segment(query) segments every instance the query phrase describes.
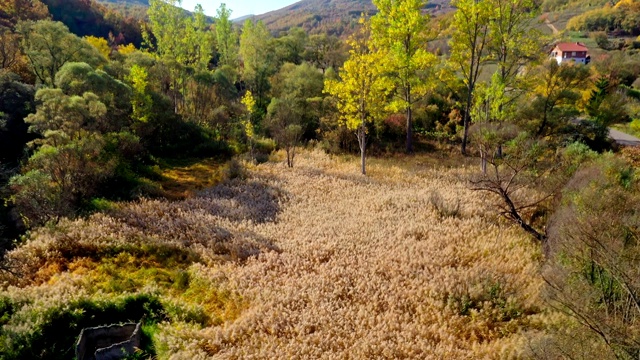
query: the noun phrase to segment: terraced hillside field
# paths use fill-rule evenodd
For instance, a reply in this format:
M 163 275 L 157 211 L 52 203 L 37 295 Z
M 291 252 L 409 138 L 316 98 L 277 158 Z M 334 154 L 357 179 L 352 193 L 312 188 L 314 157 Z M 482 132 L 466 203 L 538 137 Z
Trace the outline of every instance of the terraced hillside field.
M 9 345 L 44 334 L 53 314 L 79 313 L 76 323 L 91 324 L 82 315 L 92 311 L 102 315 L 109 304 L 123 309 L 133 295 L 149 304 L 139 310 L 147 316 L 148 353 L 162 358 L 189 359 L 211 358 L 308 359 L 456 359 L 509 358 L 518 356 L 526 346 L 524 333 L 540 327 L 540 311 L 538 262 L 541 256 L 537 246 L 517 229 L 497 219 L 486 196 L 467 189 L 466 179 L 470 167 L 445 167 L 440 160 L 421 156 L 370 161 L 369 177 L 358 176 L 357 158 L 333 158 L 320 152 L 304 152 L 292 170 L 277 161 L 250 167 L 245 174 L 182 201 L 147 200 L 119 206 L 84 220 L 68 221 L 32 233 L 29 241 L 9 255 L 18 278 L 4 274 L 5 290 L 0 293 L 0 303 L 12 309 L 2 323 L 4 342 Z

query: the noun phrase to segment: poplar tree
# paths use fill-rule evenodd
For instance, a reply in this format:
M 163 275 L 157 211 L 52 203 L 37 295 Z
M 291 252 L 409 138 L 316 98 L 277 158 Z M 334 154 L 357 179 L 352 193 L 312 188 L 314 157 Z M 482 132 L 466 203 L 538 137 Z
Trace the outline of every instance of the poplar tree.
M 185 86 L 185 68 L 206 69 L 212 55 L 213 47 L 213 36 L 207 29 L 206 19 L 203 9 L 200 5 L 196 6 L 193 17 L 188 17 L 180 7 L 182 0 L 150 0 L 150 6 L 148 11 L 149 23 L 154 40 L 149 33 L 144 33 L 146 45 L 155 50 L 159 58 L 169 65 L 171 78 L 171 85 L 175 112 L 178 113 L 180 103 L 178 95 L 188 96 Z
M 490 0 L 492 10 L 490 28 L 490 40 L 488 44 L 488 50 L 491 58 L 498 66 L 497 71 L 501 81 L 506 87 L 517 89 L 518 73 L 527 65 L 540 58 L 544 38 L 539 30 L 535 29 L 533 23 L 538 13 L 538 7 L 533 0 Z
M 31 69 L 40 83 L 46 86 L 55 87 L 55 75 L 66 63 L 76 61 L 83 61 L 95 67 L 107 61 L 94 47 L 84 40 L 69 32 L 69 30 L 63 23 L 46 20 L 34 22 L 28 21 L 18 23 L 17 32 L 22 37 L 21 44 L 22 50 L 29 62 Z
M 466 91 L 466 100 L 464 106 L 463 120 L 464 130 L 461 147 L 462 155 L 467 153 L 468 132 L 471 118 L 470 113 L 472 108 L 474 91 L 482 67 L 488 59 L 486 48 L 489 41 L 491 12 L 491 6 L 487 1 L 465 0 L 455 0 L 451 4 L 457 8 L 451 24 L 452 36 L 450 43 L 451 49 L 450 63 L 462 76 Z
M 268 78 L 276 72 L 276 63 L 275 54 L 272 42 L 272 35 L 261 20 L 254 24 L 252 20 L 247 20 L 244 25 L 240 39 L 240 45 L 239 50 L 244 66 L 242 78 L 247 82 L 249 88 L 255 96 L 257 109 L 262 116 L 267 106 L 267 93 L 270 86 Z
M 387 55 L 384 60 L 386 65 L 385 71 L 393 82 L 397 91 L 394 99 L 389 106 L 391 110 L 404 112 L 406 117 L 406 151 L 409 153 L 413 151 L 413 110 L 414 104 L 425 96 L 431 88 L 432 83 L 424 75 L 435 65 L 437 57 L 427 51 L 426 46 L 429 39 L 429 32 L 427 28 L 429 16 L 421 12 L 426 5 L 426 0 L 373 0 L 379 11 L 371 20 L 372 33 L 375 41 L 379 48 L 384 50 Z
M 364 18 L 360 18 L 362 26 L 359 32 L 352 36 L 348 42 L 351 47 L 349 59 L 345 62 L 339 73 L 340 80 L 326 80 L 325 85 L 325 91 L 337 99 L 337 105 L 341 118 L 349 130 L 355 130 L 359 145 L 361 156 L 361 173 L 366 176 L 366 155 L 367 125 L 379 120 L 385 115 L 386 99 L 393 89 L 393 83 L 384 75 L 386 71 L 384 61 L 387 55 L 383 50 L 375 47 L 370 38 L 370 27 Z
M 217 15 L 214 19 L 215 23 L 215 29 L 217 45 L 217 49 L 219 54 L 219 65 L 228 65 L 236 68 L 238 52 L 237 37 L 233 29 L 233 24 L 230 18 L 232 10 L 227 8 L 225 3 L 222 3 L 217 11 L 216 10 Z

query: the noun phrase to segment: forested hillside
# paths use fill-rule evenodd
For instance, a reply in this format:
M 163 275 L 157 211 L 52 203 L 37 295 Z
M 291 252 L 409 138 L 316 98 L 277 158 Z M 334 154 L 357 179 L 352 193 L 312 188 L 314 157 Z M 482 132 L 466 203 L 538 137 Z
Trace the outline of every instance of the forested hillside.
M 580 16 L 578 3 L 524 0 L 454 0 L 450 5 L 414 0 L 376 0 L 372 2 L 304 1 L 278 12 L 234 25 L 231 4 L 220 6 L 212 23 L 200 6 L 187 13 L 178 0 L 150 0 L 143 16 L 127 16 L 93 1 L 10 0 L 0 3 L 0 352 L 2 359 L 70 359 L 82 328 L 118 323 L 141 322 L 141 344 L 129 357 L 149 359 L 241 358 L 552 359 L 572 358 L 633 359 L 640 357 L 640 174 L 640 151 L 609 139 L 610 126 L 640 133 L 640 65 L 633 28 L 582 29 L 599 3 Z M 589 63 L 573 62 L 573 55 L 549 59 L 549 51 L 557 42 L 588 48 Z M 625 0 L 604 9 L 626 20 L 636 3 Z
M 100 2 L 104 3 L 115 4 L 136 5 L 147 7 L 149 6 L 149 1 L 147 0 L 100 0 Z
M 92 0 L 72 0 L 68 1 L 56 0 L 44 0 L 43 3 L 47 6 L 53 20 L 62 22 L 68 27 L 70 31 L 79 36 L 85 36 L 89 35 L 106 38 L 113 37 L 116 42 L 124 44 L 132 43 L 139 47 L 142 41 L 141 30 L 141 22 L 137 19 L 133 17 L 125 17 L 120 13 L 103 6 L 97 2 Z
M 296 27 L 300 27 L 313 34 L 347 35 L 353 32 L 361 13 L 365 13 L 371 16 L 376 13 L 377 9 L 370 0 L 359 0 L 355 1 L 345 0 L 303 0 L 279 10 L 256 16 L 256 20 L 262 20 L 272 32 L 278 33 Z M 433 15 L 452 11 L 453 8 L 448 0 L 429 1 L 425 6 L 424 11 Z

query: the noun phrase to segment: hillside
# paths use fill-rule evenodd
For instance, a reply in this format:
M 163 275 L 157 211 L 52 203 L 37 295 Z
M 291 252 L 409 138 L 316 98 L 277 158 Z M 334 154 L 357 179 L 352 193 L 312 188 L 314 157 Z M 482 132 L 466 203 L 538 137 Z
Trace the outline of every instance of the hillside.
M 134 17 L 123 15 L 123 13 L 114 9 L 104 6 L 100 3 L 92 1 L 72 0 L 42 0 L 42 3 L 46 5 L 50 14 L 52 15 L 53 20 L 60 21 L 66 25 L 71 32 L 79 36 L 86 36 L 88 35 L 107 38 L 112 35 L 117 43 L 132 43 L 139 46 L 142 41 L 142 37 L 139 16 Z
M 248 19 L 262 20 L 273 33 L 277 34 L 293 27 L 301 27 L 311 34 L 326 33 L 330 35 L 337 35 L 350 34 L 362 12 L 372 15 L 377 11 L 371 0 L 304 0 L 281 9 L 260 15 L 249 15 L 234 19 L 235 23 L 240 24 Z M 144 20 L 146 10 L 149 5 L 149 0 L 98 0 L 97 2 L 126 16 Z M 425 11 L 434 15 L 448 12 L 453 10 L 449 0 L 435 0 L 429 1 Z M 229 4 L 230 8 L 233 9 L 233 4 Z
M 125 16 L 130 17 L 136 18 L 141 20 L 146 18 L 146 13 L 149 6 L 149 0 L 97 0 L 97 2 L 101 4 L 110 9 L 112 9 Z
M 272 32 L 278 33 L 293 27 L 301 27 L 311 33 L 327 33 L 331 35 L 340 35 L 350 32 L 363 11 L 371 15 L 375 14 L 376 9 L 370 0 L 303 0 L 282 9 L 254 17 L 263 21 Z M 427 3 L 426 11 L 432 14 L 438 14 L 453 10 L 448 0 L 434 0 Z
M 149 1 L 147 0 L 99 0 L 98 2 L 110 4 L 132 5 L 135 5 L 148 7 L 149 5 Z

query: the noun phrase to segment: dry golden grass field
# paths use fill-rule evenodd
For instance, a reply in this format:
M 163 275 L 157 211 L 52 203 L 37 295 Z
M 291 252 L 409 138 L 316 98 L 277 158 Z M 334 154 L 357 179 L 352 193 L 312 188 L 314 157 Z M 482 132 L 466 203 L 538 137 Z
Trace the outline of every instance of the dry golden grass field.
M 424 156 L 370 160 L 367 178 L 358 174 L 358 158 L 330 156 L 310 150 L 299 155 L 292 170 L 275 161 L 247 168 L 245 176 L 226 181 L 182 201 L 146 200 L 119 205 L 108 212 L 34 231 L 26 244 L 8 254 L 20 277 L 4 276 L 5 288 L 0 295 L 16 304 L 14 314 L 3 326 L 17 339 L 25 333 L 35 307 L 52 308 L 81 299 L 100 302 L 136 293 L 157 295 L 168 314 L 150 331 L 158 358 L 187 359 L 479 359 L 518 358 L 527 346 L 526 333 L 542 328 L 543 306 L 538 296 L 543 283 L 539 274 L 540 250 L 522 231 L 498 219 L 486 194 L 468 190 L 467 175 L 476 168 L 441 165 L 447 161 Z

